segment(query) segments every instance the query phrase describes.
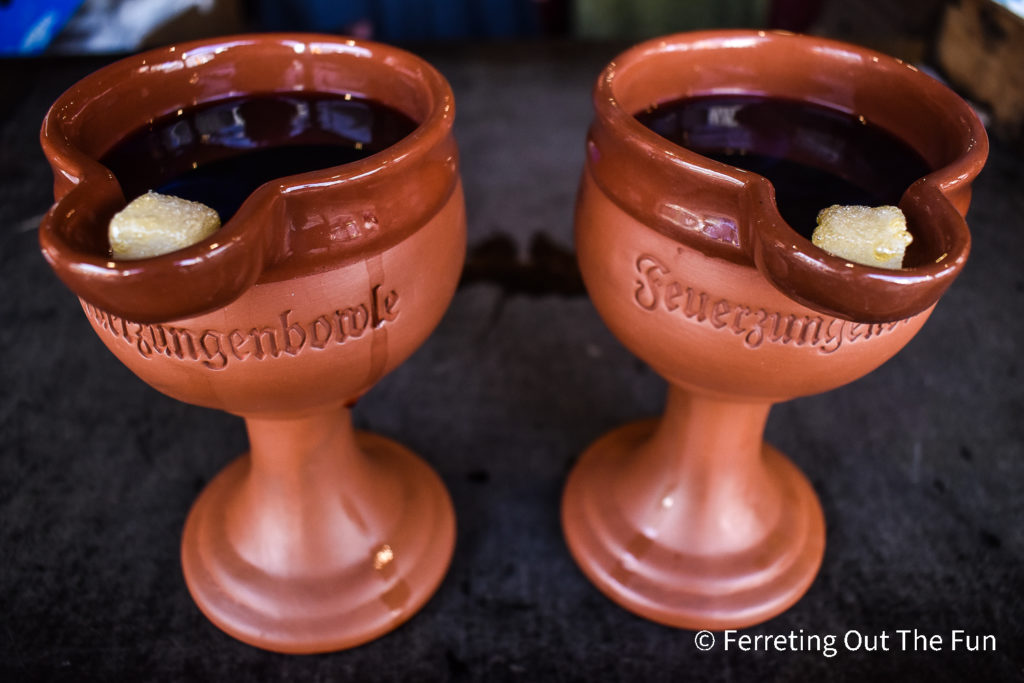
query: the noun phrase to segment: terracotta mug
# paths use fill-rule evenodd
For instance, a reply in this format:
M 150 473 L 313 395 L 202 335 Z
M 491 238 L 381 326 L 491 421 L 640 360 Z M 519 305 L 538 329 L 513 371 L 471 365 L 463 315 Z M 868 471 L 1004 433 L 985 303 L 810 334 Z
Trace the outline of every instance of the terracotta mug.
M 619 340 L 669 382 L 667 406 L 661 419 L 629 424 L 602 437 L 585 452 L 567 480 L 561 517 L 569 548 L 584 573 L 611 599 L 642 616 L 673 626 L 695 629 L 740 628 L 768 619 L 792 605 L 812 584 L 824 553 L 824 521 L 820 505 L 808 481 L 785 456 L 761 440 L 769 409 L 774 402 L 830 390 L 862 377 L 901 349 L 924 323 L 942 293 L 963 267 L 971 241 L 964 219 L 972 183 L 987 157 L 986 131 L 968 105 L 935 80 L 907 64 L 866 49 L 818 38 L 759 31 L 724 31 L 674 35 L 640 44 L 617 57 L 600 75 L 594 91 L 595 120 L 588 134 L 586 163 L 576 208 L 576 247 L 586 287 L 601 316 Z M 779 216 L 773 185 L 760 175 L 711 159 L 667 140 L 640 123 L 634 115 L 667 102 L 708 95 L 750 95 L 811 103 L 861 117 L 899 139 L 921 156 L 930 171 L 909 185 L 899 201 L 915 239 L 902 270 L 887 270 L 848 262 L 817 249 Z
M 439 321 L 455 291 L 465 254 L 464 204 L 452 127 L 454 108 L 450 86 L 430 64 L 400 49 L 332 36 L 266 34 L 187 43 L 129 57 L 88 76 L 59 98 L 44 121 L 40 140 L 54 171 L 56 202 L 39 229 L 43 252 L 55 271 L 79 297 L 91 325 L 110 350 L 140 378 L 173 398 L 245 417 L 252 451 L 229 465 L 202 492 L 187 518 L 181 556 L 187 585 L 203 613 L 229 634 L 261 648 L 294 653 L 329 651 L 358 645 L 393 629 L 417 611 L 440 585 L 453 551 L 455 525 L 451 501 L 441 480 L 423 461 L 393 440 L 352 430 L 349 406 L 423 342 Z M 239 95 L 295 92 L 334 97 L 358 95 L 395 109 L 413 120 L 416 129 L 387 148 L 358 161 L 275 180 L 258 187 L 214 236 L 181 251 L 137 261 L 114 261 L 107 255 L 106 226 L 112 214 L 126 203 L 119 181 L 99 160 L 129 134 L 168 113 Z

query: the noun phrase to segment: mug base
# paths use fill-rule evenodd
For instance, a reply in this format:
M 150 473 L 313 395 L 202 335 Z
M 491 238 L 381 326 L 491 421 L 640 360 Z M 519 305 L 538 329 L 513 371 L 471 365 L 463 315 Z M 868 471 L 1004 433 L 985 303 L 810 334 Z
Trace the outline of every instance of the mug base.
M 784 502 L 778 518 L 761 538 L 753 539 L 747 547 L 728 551 L 681 547 L 670 539 L 700 534 L 679 534 L 679 530 L 657 529 L 628 518 L 617 503 L 620 484 L 636 449 L 650 437 L 658 423 L 653 419 L 627 424 L 601 437 L 587 449 L 569 476 L 562 502 L 562 527 L 573 558 L 587 577 L 611 600 L 639 616 L 673 627 L 696 630 L 738 629 L 760 623 L 788 609 L 808 590 L 819 568 L 824 554 L 824 518 L 820 504 L 807 478 L 784 456 L 766 443 L 761 447 L 766 471 Z
M 424 461 L 403 446 L 375 434 L 356 432 L 356 444 L 385 477 L 391 477 L 401 496 L 394 501 L 367 501 L 371 504 L 401 506 L 394 528 L 374 539 L 344 547 L 338 542 L 330 553 L 312 553 L 331 560 L 305 567 L 300 559 L 286 559 L 287 571 L 260 566 L 242 555 L 228 534 L 226 520 L 229 507 L 236 504 L 250 468 L 249 455 L 235 459 L 204 488 L 188 515 L 182 539 L 182 564 L 187 586 L 198 607 L 217 627 L 240 641 L 267 650 L 292 654 L 319 653 L 347 649 L 366 643 L 398 627 L 416 613 L 436 591 L 445 576 L 454 549 L 455 521 L 452 502 L 440 478 Z M 280 568 L 281 553 L 269 537 L 265 554 Z M 302 538 L 304 544 L 330 545 L 332 538 Z M 359 492 L 338 492 L 337 499 L 343 502 L 346 494 L 358 496 Z

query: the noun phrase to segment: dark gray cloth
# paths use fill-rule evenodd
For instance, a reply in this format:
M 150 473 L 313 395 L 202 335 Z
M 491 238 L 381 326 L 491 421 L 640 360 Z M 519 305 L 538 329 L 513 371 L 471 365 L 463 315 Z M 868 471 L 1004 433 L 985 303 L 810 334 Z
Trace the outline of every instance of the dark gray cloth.
M 44 60 L 0 63 L 0 355 L 0 679 L 7 681 L 322 680 L 652 681 L 1013 680 L 1024 673 L 1024 549 L 1022 340 L 1024 174 L 1018 154 L 997 138 L 969 215 L 975 244 L 967 267 L 918 336 L 898 356 L 864 379 L 833 392 L 778 405 L 770 416 L 766 436 L 807 474 L 824 504 L 828 541 L 821 571 L 804 599 L 781 616 L 741 634 L 837 635 L 839 652 L 745 652 L 696 649 L 693 633 L 649 623 L 612 604 L 584 579 L 566 551 L 559 524 L 559 498 L 567 473 L 587 444 L 624 421 L 660 412 L 665 383 L 619 345 L 600 320 L 572 272 L 572 209 L 590 111 L 590 84 L 616 48 L 535 45 L 423 49 L 453 83 L 468 207 L 470 256 L 466 279 L 439 328 L 417 353 L 361 400 L 355 410 L 357 424 L 403 442 L 433 464 L 451 491 L 458 519 L 458 542 L 450 572 L 436 596 L 408 624 L 370 644 L 346 652 L 298 657 L 263 652 L 226 637 L 199 613 L 185 588 L 179 565 L 180 532 L 190 505 L 206 481 L 247 448 L 241 420 L 176 402 L 150 389 L 113 358 L 90 329 L 74 297 L 59 283 L 39 254 L 35 227 L 51 200 L 51 175 L 36 141 L 41 117 L 56 95 L 101 62 Z M 900 652 L 897 629 L 943 636 L 942 652 Z M 996 638 L 995 652 L 950 651 L 955 629 Z M 842 641 L 890 633 L 890 652 L 851 651 Z

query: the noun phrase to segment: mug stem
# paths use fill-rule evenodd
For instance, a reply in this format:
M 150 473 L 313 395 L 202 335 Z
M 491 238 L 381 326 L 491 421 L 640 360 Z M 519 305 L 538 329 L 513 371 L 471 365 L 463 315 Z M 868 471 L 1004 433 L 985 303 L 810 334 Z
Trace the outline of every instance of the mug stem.
M 778 515 L 782 500 L 766 466 L 762 438 L 771 404 L 766 402 L 737 402 L 718 399 L 670 386 L 664 414 L 650 439 L 637 453 L 633 468 L 638 476 L 650 482 L 658 481 L 663 490 L 658 504 L 664 509 L 675 508 L 675 516 L 689 520 L 685 527 L 673 527 L 674 532 L 687 534 L 678 540 L 680 544 L 700 553 L 738 551 L 767 534 Z

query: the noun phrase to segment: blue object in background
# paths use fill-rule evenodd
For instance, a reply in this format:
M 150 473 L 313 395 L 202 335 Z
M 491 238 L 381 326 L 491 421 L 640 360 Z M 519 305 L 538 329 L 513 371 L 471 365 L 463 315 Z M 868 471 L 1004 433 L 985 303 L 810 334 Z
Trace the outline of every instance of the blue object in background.
M 0 55 L 26 55 L 40 53 L 45 49 L 56 34 L 66 23 L 83 2 L 82 0 L 0 0 Z

